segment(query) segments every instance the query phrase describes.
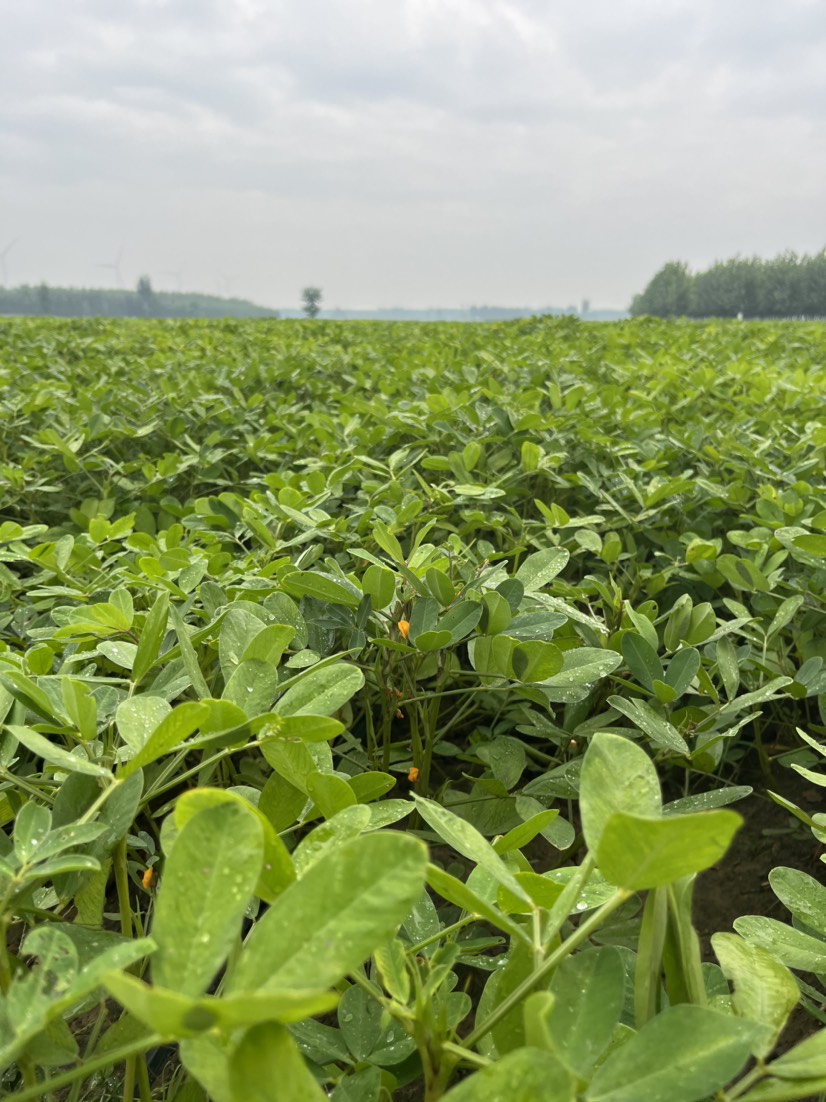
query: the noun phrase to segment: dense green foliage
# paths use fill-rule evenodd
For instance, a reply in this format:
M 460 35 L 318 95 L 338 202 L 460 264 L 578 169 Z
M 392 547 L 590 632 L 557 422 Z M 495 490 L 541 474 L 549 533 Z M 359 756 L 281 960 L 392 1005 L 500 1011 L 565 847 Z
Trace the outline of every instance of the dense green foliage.
M 635 296 L 631 308 L 632 316 L 719 318 L 826 318 L 826 249 L 812 256 L 801 256 L 788 252 L 770 260 L 739 257 L 716 263 L 704 271 L 691 273 L 683 262 L 668 262 L 652 279 L 643 292 Z
M 772 1051 L 797 1001 L 818 1013 L 818 991 L 795 980 L 799 931 L 749 925 L 715 937 L 716 962 L 702 962 L 690 915 L 694 878 L 721 859 L 743 819 L 732 809 L 775 746 L 826 734 L 826 497 L 823 490 L 826 331 L 819 325 L 631 322 L 609 326 L 537 319 L 494 326 L 301 323 L 4 322 L 0 327 L 0 720 L 0 1050 L 9 1096 L 21 1102 L 71 1084 L 71 1099 L 267 1100 L 310 1102 L 331 1090 L 335 1102 L 524 1098 L 533 1102 L 800 1098 L 826 1088 L 823 1033 L 773 1061 Z M 826 888 L 806 887 L 805 938 L 826 944 Z
M 44 283 L 34 286 L 25 285 L 13 288 L 0 288 L 0 315 L 17 316 L 127 318 L 272 318 L 278 316 L 275 312 L 242 299 L 188 292 L 155 291 L 146 277 L 141 277 L 135 290 L 119 289 L 73 288 L 50 286 Z

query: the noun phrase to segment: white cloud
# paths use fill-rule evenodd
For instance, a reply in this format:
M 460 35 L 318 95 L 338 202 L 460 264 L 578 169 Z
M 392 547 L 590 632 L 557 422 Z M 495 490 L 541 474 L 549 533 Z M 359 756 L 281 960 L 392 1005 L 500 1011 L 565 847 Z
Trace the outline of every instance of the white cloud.
M 140 0 L 114 5 L 108 0 L 31 0 L 24 6 L 0 0 L 0 241 L 20 235 L 8 262 L 11 279 L 100 280 L 96 264 L 123 245 L 125 278 L 187 266 L 186 283 L 212 290 L 229 276 L 235 291 L 277 305 L 294 301 L 303 282 L 320 282 L 330 304 L 568 303 L 586 295 L 595 303 L 623 305 L 664 260 L 677 255 L 697 264 L 730 253 L 820 248 L 826 239 L 821 209 L 826 157 L 821 121 L 826 111 L 826 7 L 818 0 L 728 0 L 553 0 Z

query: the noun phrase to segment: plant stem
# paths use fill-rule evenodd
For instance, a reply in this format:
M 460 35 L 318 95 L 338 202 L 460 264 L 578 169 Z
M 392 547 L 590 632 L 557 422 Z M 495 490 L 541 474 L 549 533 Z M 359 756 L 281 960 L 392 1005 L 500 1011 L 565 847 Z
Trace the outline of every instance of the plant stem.
M 765 1078 L 769 1073 L 767 1068 L 761 1061 L 752 1069 L 733 1087 L 722 1096 L 727 1102 L 731 1102 L 742 1095 L 756 1083 Z
M 538 982 L 551 972 L 561 961 L 579 947 L 604 920 L 634 893 L 619 887 L 611 898 L 578 926 L 576 930 L 529 976 L 503 1000 L 483 1023 L 472 1031 L 464 1040 L 465 1047 L 471 1047 L 483 1037 L 531 992 Z
M 492 1065 L 493 1061 L 452 1042 L 445 1042 L 442 1046 L 442 1050 L 456 1057 L 458 1061 L 464 1062 L 472 1065 L 478 1068 L 484 1068 Z
M 42 1097 L 42 1089 L 53 1091 L 73 1083 L 78 1079 L 87 1077 L 95 1071 L 112 1066 L 162 1043 L 164 1038 L 159 1035 L 150 1035 L 121 1048 L 106 1053 L 78 1067 L 6 1097 L 2 1102 L 35 1102 Z
M 9 958 L 7 941 L 10 916 L 5 912 L 0 919 L 0 993 L 5 996 L 11 983 L 11 966 Z
M 114 867 L 120 918 L 121 934 L 125 937 L 131 939 L 133 935 L 131 905 L 129 895 L 128 869 L 127 864 L 127 847 L 125 836 L 117 845 L 114 855 Z
M 101 1004 L 98 1015 L 91 1032 L 82 1059 L 85 1061 L 89 1056 L 93 1052 L 104 1024 L 108 1016 L 106 1002 Z M 68 1102 L 77 1102 L 82 1084 L 81 1080 L 77 1080 L 74 1085 L 67 1101 Z
M 123 782 L 116 779 L 107 785 L 107 786 L 86 810 L 83 814 L 77 821 L 78 825 L 89 822 L 107 799 Z
M 140 1102 L 152 1102 L 152 1094 L 145 1054 L 139 1054 L 132 1058 L 136 1061 L 137 1080 Z
M 411 946 L 407 951 L 413 954 L 416 954 L 429 945 L 444 938 L 477 920 L 477 915 L 470 914 L 423 940 Z
M 136 1066 L 137 1054 L 132 1054 L 125 1060 L 123 1085 L 122 1092 L 122 1102 L 133 1102 L 134 1096 Z

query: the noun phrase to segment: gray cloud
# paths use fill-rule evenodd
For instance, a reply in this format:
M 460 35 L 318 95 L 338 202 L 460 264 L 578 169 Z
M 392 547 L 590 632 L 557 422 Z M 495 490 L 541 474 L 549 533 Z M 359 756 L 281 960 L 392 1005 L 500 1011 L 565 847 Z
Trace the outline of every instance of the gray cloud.
M 822 120 L 826 115 L 826 7 L 818 0 L 728 0 L 588 0 L 397 0 L 135 0 L 120 6 L 105 0 L 30 0 L 24 7 L 0 0 L 0 241 L 21 237 L 8 261 L 10 278 L 99 282 L 99 264 L 124 245 L 124 278 L 186 266 L 185 283 L 211 290 L 231 280 L 233 290 L 275 305 L 292 303 L 304 281 L 321 283 L 330 304 L 568 303 L 586 295 L 594 302 L 622 306 L 664 260 L 677 255 L 697 264 L 731 253 L 821 248 L 826 239 L 821 207 L 826 161 Z

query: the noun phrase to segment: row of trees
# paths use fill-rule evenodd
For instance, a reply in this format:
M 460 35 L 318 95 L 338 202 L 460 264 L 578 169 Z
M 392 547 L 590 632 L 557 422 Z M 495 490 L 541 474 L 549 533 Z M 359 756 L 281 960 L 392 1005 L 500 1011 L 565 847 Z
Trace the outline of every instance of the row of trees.
M 242 299 L 231 299 L 195 293 L 158 292 L 153 289 L 149 278 L 144 276 L 139 279 L 135 290 L 116 289 L 108 290 L 53 287 L 43 283 L 36 286 L 22 286 L 8 289 L 0 287 L 0 315 L 83 317 L 207 318 L 212 317 L 235 317 L 240 318 L 277 317 L 277 313 Z
M 692 273 L 683 262 L 669 262 L 656 274 L 642 293 L 635 296 L 630 309 L 631 315 L 711 317 L 778 318 L 803 317 L 826 317 L 826 249 L 812 256 L 788 252 L 769 260 L 739 257 L 716 263 L 705 271 Z

